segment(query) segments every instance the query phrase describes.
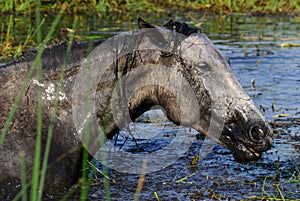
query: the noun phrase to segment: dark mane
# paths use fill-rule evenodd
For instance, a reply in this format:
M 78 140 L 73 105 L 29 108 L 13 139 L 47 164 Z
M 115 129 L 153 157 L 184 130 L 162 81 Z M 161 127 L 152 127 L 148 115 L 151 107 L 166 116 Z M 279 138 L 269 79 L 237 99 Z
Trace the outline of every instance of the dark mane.
M 166 28 L 170 30 L 175 31 L 184 35 L 187 36 L 191 35 L 192 33 L 196 33 L 198 32 L 196 28 L 190 25 L 183 22 L 173 21 L 172 19 L 168 21 L 164 26 Z

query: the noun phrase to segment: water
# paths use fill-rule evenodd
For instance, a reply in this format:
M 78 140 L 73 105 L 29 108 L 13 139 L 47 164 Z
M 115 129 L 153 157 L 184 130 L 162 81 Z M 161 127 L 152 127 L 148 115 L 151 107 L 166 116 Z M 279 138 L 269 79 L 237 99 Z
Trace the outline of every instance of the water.
M 161 200 L 225 200 L 256 199 L 260 196 L 266 195 L 280 197 L 280 191 L 284 194 L 285 198 L 300 199 L 300 191 L 298 182 L 300 172 L 299 168 L 300 160 L 299 154 L 300 142 L 300 52 L 300 47 L 283 47 L 277 46 L 284 43 L 295 43 L 300 44 L 300 17 L 294 16 L 276 17 L 278 16 L 256 17 L 245 15 L 221 17 L 197 16 L 198 21 L 202 23 L 202 29 L 213 41 L 218 48 L 229 57 L 232 68 L 240 83 L 264 114 L 266 118 L 274 127 L 274 147 L 264 155 L 259 161 L 241 164 L 234 161 L 231 152 L 216 144 L 211 153 L 205 159 L 198 161 L 197 167 L 191 167 L 190 163 L 203 143 L 204 138 L 197 134 L 198 138 L 187 152 L 173 164 L 157 172 L 147 174 L 142 183 L 140 175 L 128 174 L 110 170 L 110 176 L 115 182 L 110 182 L 110 191 L 112 200 L 131 200 L 139 196 L 141 200 L 157 200 L 156 194 Z M 137 123 L 131 125 L 132 132 L 143 133 L 148 136 L 157 133 L 158 137 L 153 140 L 137 139 L 138 146 L 143 152 L 148 153 L 158 150 L 168 144 L 177 132 L 182 132 L 195 134 L 195 131 L 176 126 L 167 120 L 161 112 L 156 110 L 148 113 Z M 110 21 L 101 21 L 96 17 L 83 18 L 80 20 L 78 32 L 81 40 L 88 38 L 103 38 L 111 36 L 122 31 L 132 30 L 137 27 L 135 22 L 123 20 L 114 22 Z M 90 189 L 89 200 L 104 200 L 105 194 L 102 176 L 92 180 L 96 184 Z M 135 152 L 137 148 L 131 137 L 124 144 L 127 134 L 125 130 L 120 133 L 117 144 L 125 150 Z M 70 26 L 72 18 L 64 17 L 60 26 Z M 274 185 L 275 181 L 269 178 L 264 181 L 267 176 L 277 178 L 279 186 Z M 136 193 L 139 180 L 142 185 L 142 192 Z M 161 24 L 167 19 L 163 17 L 155 20 Z M 80 195 L 74 195 L 71 200 L 78 200 Z M 17 31 L 22 29 L 15 25 Z M 250 81 L 254 79 L 254 84 Z M 97 164 L 100 169 L 101 164 Z M 183 17 L 179 19 L 187 19 Z
M 204 159 L 198 162 L 197 168 L 190 168 L 190 163 L 203 143 L 203 138 L 193 143 L 191 149 L 173 165 L 167 167 L 160 171 L 145 175 L 142 191 L 138 194 L 136 190 L 140 176 L 123 173 L 112 170 L 110 176 L 115 179 L 117 183 L 111 183 L 110 188 L 112 200 L 131 200 L 138 195 L 141 200 L 155 200 L 157 195 L 162 200 L 218 200 L 263 199 L 262 196 L 280 197 L 281 192 L 285 198 L 300 199 L 300 191 L 298 182 L 300 158 L 299 152 L 300 144 L 300 88 L 300 47 L 279 47 L 284 43 L 300 43 L 300 30 L 299 17 L 255 17 L 243 15 L 235 17 L 206 18 L 202 27 L 204 31 L 214 42 L 217 47 L 229 57 L 232 68 L 240 83 L 264 114 L 266 118 L 274 127 L 274 148 L 264 154 L 260 161 L 241 164 L 235 162 L 230 152 L 219 145 L 215 146 L 212 152 Z M 162 136 L 158 139 L 145 141 L 138 139 L 139 147 L 153 151 L 172 140 L 172 137 L 166 138 L 166 133 L 171 136 L 181 129 L 166 120 L 163 130 L 160 123 L 146 123 L 140 122 L 130 126 L 132 131 L 146 134 L 157 132 Z M 91 200 L 103 199 L 104 193 L 103 185 L 92 189 L 90 196 Z M 118 143 L 122 144 L 123 149 L 132 150 L 136 146 L 132 139 L 127 141 L 123 146 L 126 131 L 122 131 L 124 136 L 119 136 Z M 147 117 L 157 113 L 157 111 L 153 111 L 146 114 Z M 278 189 L 274 184 L 279 183 Z M 156 116 L 151 120 L 158 120 Z M 276 183 L 272 178 L 278 179 Z M 194 132 L 185 130 L 184 132 Z

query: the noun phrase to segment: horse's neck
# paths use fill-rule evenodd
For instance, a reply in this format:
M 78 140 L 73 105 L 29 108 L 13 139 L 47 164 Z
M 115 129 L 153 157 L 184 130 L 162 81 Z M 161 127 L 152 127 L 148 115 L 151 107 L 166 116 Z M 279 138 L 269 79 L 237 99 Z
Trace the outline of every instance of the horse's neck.
M 118 69 L 118 82 L 114 83 L 110 86 L 114 87 L 115 91 L 111 100 L 113 100 L 111 104 L 115 122 L 121 128 L 125 126 L 130 122 L 133 121 L 142 114 L 150 109 L 154 106 L 158 105 L 164 108 L 167 116 L 171 120 L 175 123 L 180 123 L 180 109 L 175 96 L 168 88 L 170 80 L 172 76 L 169 72 L 177 68 L 180 63 L 172 56 L 165 58 L 161 57 L 161 51 L 139 51 L 123 57 L 118 62 L 119 66 L 113 66 Z
M 117 103 L 126 104 L 124 108 L 129 107 L 130 117 L 133 120 L 156 105 L 163 107 L 166 115 L 170 120 L 176 124 L 179 124 L 196 128 L 200 130 L 206 130 L 210 120 L 210 100 L 209 95 L 202 82 L 195 82 L 195 80 L 199 75 L 190 70 L 188 65 L 187 65 L 177 56 L 173 54 L 165 56 L 159 51 L 152 50 L 154 51 L 142 51 L 138 52 L 134 62 L 126 62 L 135 64 L 131 67 L 126 66 L 129 69 L 121 83 L 124 84 L 119 89 L 125 90 L 125 93 L 121 91 L 121 95 L 125 95 L 125 101 L 120 101 Z M 202 116 L 201 121 L 199 120 L 200 112 Z M 199 102 L 198 100 L 203 100 L 203 102 Z M 121 112 L 121 107 L 119 107 Z

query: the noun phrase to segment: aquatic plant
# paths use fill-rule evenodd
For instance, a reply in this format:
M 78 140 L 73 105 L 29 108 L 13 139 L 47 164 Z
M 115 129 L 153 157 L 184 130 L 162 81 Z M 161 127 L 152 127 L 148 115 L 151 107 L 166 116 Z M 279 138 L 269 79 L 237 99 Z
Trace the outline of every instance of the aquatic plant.
M 246 12 L 284 13 L 295 12 L 299 12 L 300 8 L 299 1 L 295 0 L 288 1 L 282 0 L 275 1 L 271 0 L 189 0 L 187 1 L 171 0 L 164 1 L 160 0 L 144 0 L 140 1 L 134 0 L 98 0 L 100 1 L 90 0 L 83 1 L 77 0 L 69 0 L 65 2 L 66 8 L 66 12 L 70 13 L 91 11 L 102 12 L 121 12 L 126 11 L 159 12 L 164 12 L 173 8 L 177 10 L 182 9 L 209 11 L 217 13 Z M 35 4 L 35 0 L 0 0 L 0 9 L 4 12 L 8 11 L 27 12 L 34 10 Z M 51 12 L 55 11 L 58 12 L 62 5 L 62 2 L 58 1 L 41 0 L 41 10 Z
M 275 1 L 271 0 L 191 0 L 187 1 L 171 0 L 164 1 L 160 0 L 144 0 L 140 1 L 134 0 L 98 0 L 100 1 L 90 0 L 83 1 L 75 0 L 69 0 L 64 3 L 65 9 L 64 13 L 92 15 L 98 15 L 100 19 L 111 13 L 117 13 L 123 15 L 131 14 L 132 12 L 139 13 L 169 13 L 173 10 L 180 10 L 183 12 L 187 10 L 191 10 L 205 12 L 210 12 L 218 14 L 223 14 L 244 12 L 261 13 L 283 13 L 300 12 L 300 6 L 299 1 L 295 0 L 288 1 L 282 0 Z M 33 26 L 29 23 L 27 28 L 28 32 L 25 41 L 15 39 L 11 32 L 12 21 L 11 20 L 7 26 L 3 23 L 1 24 L 0 41 L 0 61 L 6 61 L 19 56 L 29 47 L 36 46 L 37 42 L 34 38 L 38 29 L 40 29 L 43 23 L 42 19 L 40 26 Z M 0 11 L 10 13 L 14 13 L 31 14 L 35 12 L 36 8 L 36 2 L 33 0 L 0 0 Z M 58 13 L 62 5 L 62 1 L 40 0 L 39 3 L 39 11 L 45 13 Z
M 37 27 L 32 27 L 30 23 L 27 28 L 27 33 L 24 41 L 20 41 L 16 42 L 15 43 L 16 39 L 12 34 L 11 30 L 13 23 L 13 17 L 11 14 L 9 17 L 9 21 L 7 27 L 4 28 L 4 23 L 1 24 L 0 41 L 0 61 L 3 60 L 10 60 L 10 59 L 19 57 L 22 53 L 24 49 L 35 46 L 34 38 L 44 22 L 44 19 L 42 20 L 41 21 Z
M 148 13 L 157 10 L 162 12 L 168 8 L 178 5 L 183 9 L 191 9 L 208 10 L 219 13 L 238 12 L 250 11 L 255 12 L 259 11 L 278 12 L 286 12 L 290 10 L 299 11 L 299 5 L 296 1 L 292 1 L 287 6 L 285 1 L 279 1 L 275 3 L 264 1 L 243 1 L 228 0 L 226 1 L 216 0 L 188 1 L 188 3 L 182 3 L 182 1 L 142 1 L 139 3 L 128 0 L 126 2 L 102 0 L 97 3 L 94 1 L 86 1 L 90 3 L 82 6 L 81 1 L 70 1 L 62 8 L 68 12 L 80 12 L 83 10 L 91 9 L 97 12 L 103 13 L 107 12 L 136 11 L 140 11 L 147 10 Z M 10 18 L 8 26 L 1 25 L 1 36 L 0 53 L 0 60 L 6 58 L 17 57 L 22 53 L 23 49 L 38 44 L 40 50 L 39 55 L 43 53 L 43 45 L 47 44 L 51 38 L 54 32 L 62 13 L 59 13 L 46 37 L 42 41 L 41 34 L 41 30 L 44 20 L 40 19 L 36 21 L 37 26 L 33 27 L 29 24 L 27 38 L 24 42 L 18 44 L 14 44 L 14 39 L 10 31 L 12 24 L 12 15 Z M 29 186 L 32 186 L 31 195 L 31 200 L 41 200 L 44 178 L 47 168 L 47 156 L 42 162 L 42 169 L 39 168 L 41 164 L 40 151 L 40 142 L 37 141 L 37 148 L 36 152 L 34 177 L 32 182 L 26 183 L 26 169 L 25 165 L 21 165 L 22 183 L 22 187 L 21 192 L 16 199 L 20 198 L 27 201 L 26 191 Z M 87 153 L 84 153 L 83 168 L 83 180 L 73 186 L 65 195 L 62 200 L 66 200 L 81 186 L 81 199 L 86 200 L 90 183 L 88 182 L 86 170 L 89 164 L 87 161 Z M 0 0 L 0 10 L 7 11 L 15 10 L 21 12 L 29 9 L 33 9 L 38 1 L 29 0 L 25 1 Z M 58 10 L 59 6 L 62 7 L 60 3 L 49 3 L 49 1 L 41 1 L 41 5 L 36 7 L 36 12 L 53 9 Z M 49 153 L 53 129 L 50 125 L 49 132 L 45 156 Z M 39 125 L 38 130 L 41 130 L 41 107 L 39 107 Z M 20 152 L 20 158 L 21 164 L 24 164 L 24 154 Z M 12 118 L 14 110 L 18 105 L 19 98 L 16 102 L 10 116 Z M 27 85 L 25 80 L 23 88 L 19 90 L 22 95 Z M 109 183 L 107 183 L 107 196 L 109 199 Z M 283 201 L 284 197 L 279 187 L 278 190 Z M 74 37 L 71 33 L 70 38 L 70 44 Z M 75 19 L 73 27 L 74 30 L 77 23 Z M 35 39 L 38 42 L 33 42 L 36 35 L 40 39 Z M 157 200 L 159 200 L 158 194 L 154 192 Z M 294 181 L 299 182 L 299 175 Z M 9 125 L 11 119 L 8 118 L 7 125 Z M 41 99 L 41 93 L 39 93 L 39 99 Z M 265 178 L 265 182 L 271 178 Z M 62 71 L 61 77 L 65 76 Z M 265 187 L 262 192 L 266 192 Z M 95 6 L 90 8 L 88 5 Z M 38 64 L 40 57 L 37 58 Z M 262 196 L 267 199 L 266 195 Z M 108 174 L 104 172 L 103 175 Z
M 48 165 L 48 159 L 50 151 L 54 123 L 49 126 L 47 140 L 43 158 L 41 158 L 41 152 L 42 118 L 42 93 L 41 89 L 38 89 L 38 94 L 37 98 L 38 100 L 37 127 L 36 146 L 34 160 L 34 164 L 32 173 L 32 177 L 28 183 L 26 177 L 25 154 L 20 152 L 20 161 L 21 167 L 20 171 L 21 177 L 21 192 L 13 200 L 27 200 L 27 191 L 30 187 L 30 200 L 42 200 L 45 177 L 47 171 Z M 62 15 L 65 8 L 66 7 L 62 6 L 61 10 L 56 17 L 52 24 L 52 25 L 45 38 L 43 40 L 42 37 L 41 30 L 37 26 L 36 33 L 38 44 L 38 52 L 37 56 L 32 65 L 13 105 L 1 133 L 0 146 L 1 146 L 6 135 L 10 124 L 23 95 L 28 84 L 30 78 L 33 74 L 33 72 L 37 69 L 39 81 L 42 81 L 42 71 L 41 60 L 43 51 L 46 45 L 51 38 Z M 38 0 L 36 2 L 36 24 L 40 25 L 42 21 L 41 21 L 40 17 L 39 4 Z M 51 117 L 53 123 L 58 106 L 59 99 L 56 98 L 54 109 Z M 64 76 L 64 70 L 62 70 L 61 77 L 59 82 L 61 87 Z M 71 37 L 69 45 L 67 51 L 70 52 L 72 43 L 73 37 Z M 75 19 L 73 27 L 75 27 L 77 23 L 77 19 Z M 67 58 L 66 58 L 64 67 L 66 66 Z M 85 197 L 87 197 L 87 193 L 84 193 Z M 85 158 L 87 161 L 87 156 Z M 58 92 L 56 95 L 58 96 Z

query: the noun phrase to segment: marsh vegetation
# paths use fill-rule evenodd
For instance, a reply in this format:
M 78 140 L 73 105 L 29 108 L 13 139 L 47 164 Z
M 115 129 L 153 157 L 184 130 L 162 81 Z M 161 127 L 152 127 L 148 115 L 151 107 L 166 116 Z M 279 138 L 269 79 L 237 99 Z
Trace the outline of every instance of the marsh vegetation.
M 41 55 L 44 46 L 54 44 L 62 41 L 82 41 L 106 38 L 124 31 L 135 29 L 137 15 L 145 16 L 150 21 L 160 23 L 168 18 L 174 18 L 188 22 L 200 29 L 210 37 L 220 49 L 228 55 L 234 71 L 245 89 L 251 96 L 274 127 L 275 131 L 275 148 L 260 161 L 248 164 L 238 164 L 234 162 L 226 149 L 217 146 L 212 154 L 196 169 L 189 169 L 190 162 L 194 159 L 196 147 L 202 143 L 201 139 L 195 144 L 185 158 L 181 159 L 169 169 L 150 175 L 141 183 L 141 176 L 125 175 L 112 171 L 103 171 L 100 164 L 87 161 L 87 153 L 84 153 L 83 169 L 83 178 L 70 189 L 62 193 L 62 200 L 66 200 L 70 197 L 80 200 L 105 198 L 112 199 L 122 196 L 138 199 L 143 197 L 154 200 L 173 199 L 177 198 L 193 200 L 209 199 L 216 200 L 231 198 L 250 200 L 294 200 L 300 198 L 299 187 L 300 174 L 299 167 L 299 140 L 300 134 L 299 87 L 299 72 L 300 60 L 299 53 L 300 35 L 299 18 L 300 6 L 298 0 L 285 1 L 261 0 L 205 0 L 182 2 L 184 1 L 162 1 L 158 0 L 148 1 L 117 0 L 113 1 L 103 0 L 96 1 L 90 0 L 82 1 L 72 0 L 62 3 L 57 1 L 11 0 L 0 0 L 1 19 L 0 42 L 0 61 L 4 63 L 20 56 L 29 49 L 38 47 Z M 41 160 L 39 153 L 41 148 L 37 139 L 36 162 L 32 181 L 27 184 L 24 178 L 18 199 L 27 200 L 26 189 L 31 186 L 30 200 L 42 200 L 43 178 L 47 165 L 47 159 Z M 7 126 L 18 104 L 18 98 L 7 120 Z M 172 129 L 178 129 L 173 125 L 166 124 L 167 131 L 172 134 Z M 20 173 L 25 178 L 24 174 L 26 167 L 22 166 Z M 20 152 L 20 162 L 24 161 L 24 154 Z M 153 130 L 161 125 L 151 124 Z M 6 127 L 1 130 L 2 137 L 6 132 Z M 138 124 L 137 127 L 143 129 L 144 124 Z M 41 120 L 36 129 L 41 129 Z M 129 142 L 125 147 L 133 147 Z M 173 173 L 181 169 L 181 173 Z M 279 17 L 272 14 L 281 14 Z M 158 132 L 164 130 L 160 128 Z M 40 58 L 36 60 L 37 64 Z

